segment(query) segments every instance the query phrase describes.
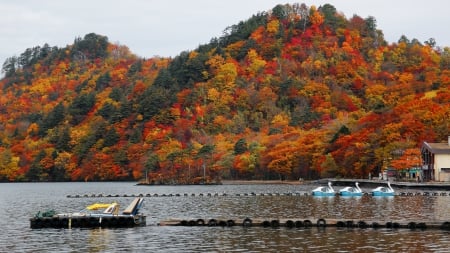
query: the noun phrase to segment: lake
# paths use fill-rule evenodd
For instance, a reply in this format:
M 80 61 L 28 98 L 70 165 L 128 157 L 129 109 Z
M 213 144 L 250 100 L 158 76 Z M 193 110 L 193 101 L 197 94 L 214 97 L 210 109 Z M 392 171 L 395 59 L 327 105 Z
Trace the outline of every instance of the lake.
M 264 218 L 279 219 L 313 217 L 318 218 L 383 220 L 404 220 L 419 221 L 436 219 L 450 221 L 450 196 L 414 196 L 376 197 L 367 196 L 359 197 L 318 197 L 299 195 L 261 196 L 260 193 L 285 193 L 310 192 L 316 185 L 290 185 L 278 184 L 250 185 L 184 186 L 136 186 L 134 182 L 118 182 L 84 183 L 0 183 L 0 229 L 0 252 L 450 252 L 450 232 L 437 229 L 415 230 L 382 228 L 378 229 L 340 228 L 273 228 L 232 226 L 234 227 L 202 227 L 158 226 L 159 222 L 170 218 L 191 219 L 223 219 Z M 104 229 L 30 229 L 29 219 L 39 211 L 53 209 L 59 212 L 75 212 L 94 202 L 118 202 L 123 209 L 132 201 L 133 197 L 67 198 L 67 195 L 119 195 L 178 194 L 182 196 L 164 197 L 145 197 L 144 206 L 141 211 L 147 215 L 147 227 Z M 199 196 L 200 193 L 220 193 L 219 196 Z M 241 196 L 245 193 L 255 193 L 257 196 Z

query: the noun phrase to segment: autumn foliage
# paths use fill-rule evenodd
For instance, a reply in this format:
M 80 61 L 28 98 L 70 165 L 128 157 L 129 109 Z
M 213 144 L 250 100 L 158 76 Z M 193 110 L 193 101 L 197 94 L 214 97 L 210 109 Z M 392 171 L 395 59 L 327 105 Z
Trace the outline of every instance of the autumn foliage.
M 423 141 L 434 142 L 444 141 L 450 133 L 450 48 L 437 47 L 433 38 L 423 43 L 402 36 L 397 43 L 388 44 L 384 39 L 382 31 L 377 29 L 375 17 L 362 18 L 356 15 L 348 19 L 329 4 L 319 7 L 295 4 L 280 5 L 227 28 L 222 36 L 189 52 L 182 52 L 174 58 L 142 58 L 135 55 L 124 45 L 110 43 L 107 37 L 90 33 L 66 47 L 37 46 L 7 60 L 3 65 L 4 78 L 0 82 L 0 181 L 145 180 L 155 183 L 203 183 L 225 179 L 282 179 L 315 178 L 327 176 L 366 177 L 369 173 L 376 174 L 388 166 L 398 169 L 407 169 L 420 164 L 419 147 Z

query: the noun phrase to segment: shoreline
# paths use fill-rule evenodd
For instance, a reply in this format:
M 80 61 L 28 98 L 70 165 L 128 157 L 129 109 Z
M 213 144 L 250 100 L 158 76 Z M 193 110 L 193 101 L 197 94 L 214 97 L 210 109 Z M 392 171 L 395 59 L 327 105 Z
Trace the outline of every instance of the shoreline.
M 224 185 L 245 185 L 272 184 L 279 184 L 298 185 L 308 184 L 310 183 L 306 181 L 286 180 L 223 180 L 220 182 Z

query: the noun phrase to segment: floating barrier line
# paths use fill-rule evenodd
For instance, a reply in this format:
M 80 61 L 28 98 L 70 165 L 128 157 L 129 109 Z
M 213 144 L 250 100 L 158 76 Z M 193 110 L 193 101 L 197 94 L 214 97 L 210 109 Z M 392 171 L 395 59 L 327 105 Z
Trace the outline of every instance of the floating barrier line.
M 247 193 L 216 193 L 181 193 L 157 194 L 159 193 L 135 194 L 83 194 L 67 195 L 67 198 L 108 198 L 112 197 L 116 198 L 123 197 L 206 197 L 237 196 L 275 196 L 309 196 L 313 195 L 309 192 L 303 192 L 269 193 L 253 193 L 255 192 Z M 425 191 L 423 192 L 399 192 L 394 195 L 396 196 L 450 196 L 450 192 L 431 192 Z M 371 194 L 367 192 L 363 193 L 364 196 L 371 196 Z M 337 193 L 333 196 L 339 196 L 339 193 Z M 350 197 L 349 195 L 344 197 Z M 328 197 L 333 197 L 332 195 Z
M 329 227 L 352 229 L 366 229 L 370 228 L 375 229 L 404 229 L 415 230 L 438 229 L 450 231 L 450 221 L 422 221 L 400 220 L 396 221 L 390 220 L 381 221 L 377 220 L 345 219 L 306 218 L 284 219 L 253 219 L 249 218 L 241 219 L 218 219 L 212 218 L 208 219 L 198 218 L 192 218 L 190 219 L 168 219 L 157 224 L 160 226 L 186 226 L 231 227 L 235 226 L 248 227 L 253 227 L 278 228 L 282 227 L 289 228 L 310 228 L 314 227 L 323 229 Z

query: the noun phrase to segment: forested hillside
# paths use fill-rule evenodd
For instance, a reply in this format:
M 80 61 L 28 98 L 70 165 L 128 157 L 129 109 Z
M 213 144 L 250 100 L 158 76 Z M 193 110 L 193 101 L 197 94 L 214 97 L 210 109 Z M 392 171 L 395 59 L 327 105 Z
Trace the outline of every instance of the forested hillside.
M 259 13 L 226 29 L 223 36 L 173 58 L 143 58 L 135 56 L 126 46 L 109 42 L 106 36 L 90 33 L 63 48 L 45 45 L 27 49 L 20 55 L 9 58 L 3 65 L 4 78 L 0 82 L 0 181 L 141 180 L 147 175 L 151 183 L 191 183 L 214 182 L 223 179 L 307 179 L 332 176 L 367 177 L 368 173 L 376 174 L 388 165 L 400 169 L 417 166 L 420 162 L 419 148 L 422 141 L 435 142 L 445 141 L 450 133 L 450 48 L 437 47 L 434 39 L 422 42 L 402 36 L 397 43 L 389 44 L 384 40 L 382 31 L 377 29 L 375 17 L 346 17 L 329 4 L 318 7 L 296 4 L 275 6 L 272 10 Z

